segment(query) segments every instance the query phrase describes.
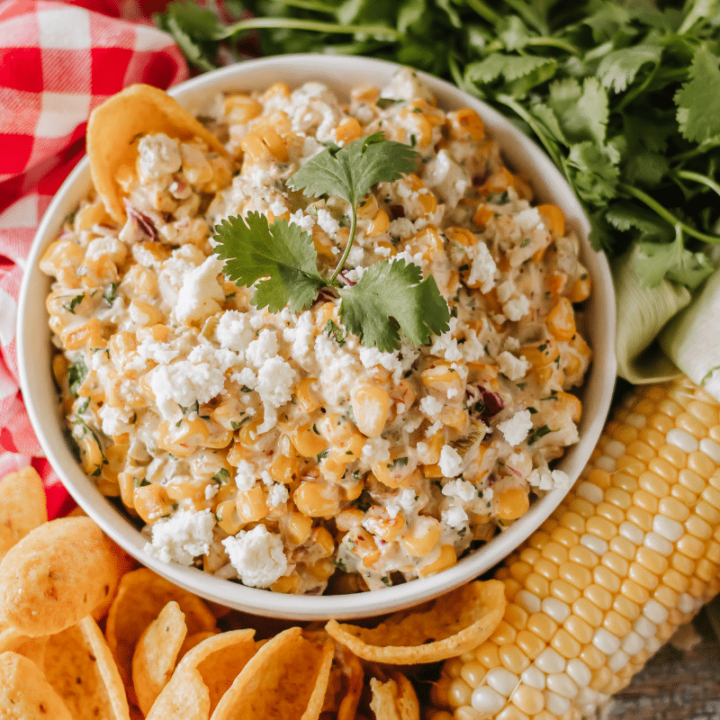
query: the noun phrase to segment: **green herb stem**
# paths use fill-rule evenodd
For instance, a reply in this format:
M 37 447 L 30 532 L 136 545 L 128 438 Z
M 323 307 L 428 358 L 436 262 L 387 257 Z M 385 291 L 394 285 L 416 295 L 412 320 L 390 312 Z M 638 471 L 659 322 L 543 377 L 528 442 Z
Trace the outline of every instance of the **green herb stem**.
M 332 14 L 336 12 L 337 8 L 327 4 L 320 2 L 317 0 L 275 0 L 278 2 L 289 7 L 293 7 L 304 10 L 317 12 L 321 13 Z
M 239 33 L 250 30 L 279 28 L 283 29 L 304 30 L 314 32 L 334 34 L 363 34 L 371 36 L 381 36 L 398 41 L 402 39 L 402 34 L 398 31 L 388 27 L 376 25 L 348 25 L 312 20 L 261 17 L 242 20 L 226 27 L 217 35 L 217 39 L 227 39 Z
M 334 285 L 337 277 L 342 269 L 347 259 L 353 243 L 356 231 L 357 221 L 357 209 L 355 203 L 351 203 L 352 209 L 352 214 L 350 231 L 348 241 L 345 249 L 335 269 L 328 282 L 329 285 Z
M 720 244 L 720 236 L 709 235 L 701 232 L 688 225 L 675 216 L 650 196 L 638 189 L 623 183 L 618 183 L 618 189 L 637 199 L 659 215 L 662 219 L 674 226 L 679 226 L 687 234 L 699 240 L 710 243 L 716 244 Z
M 718 195 L 720 196 L 720 184 L 705 175 L 686 170 L 678 170 L 675 174 L 678 178 L 698 183 L 704 185 L 714 191 Z
M 564 160 L 560 155 L 556 146 L 550 142 L 545 133 L 541 130 L 536 121 L 529 112 L 510 96 L 503 94 L 499 94 L 496 99 L 503 104 L 510 108 L 522 119 L 528 124 L 538 138 L 557 167 L 562 169 L 567 179 L 568 175 Z
M 481 0 L 466 0 L 466 4 L 482 18 L 493 25 L 497 25 L 502 19 L 502 17 L 488 6 Z
M 583 53 L 573 45 L 559 38 L 551 37 L 534 37 L 527 40 L 526 45 L 538 47 L 553 47 L 564 51 L 575 56 L 580 57 Z

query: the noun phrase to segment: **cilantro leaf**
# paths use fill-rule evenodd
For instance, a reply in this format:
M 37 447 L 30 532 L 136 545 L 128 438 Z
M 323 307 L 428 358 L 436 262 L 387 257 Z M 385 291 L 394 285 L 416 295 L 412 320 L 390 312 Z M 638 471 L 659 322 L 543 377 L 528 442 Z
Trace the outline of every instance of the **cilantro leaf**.
M 602 59 L 597 69 L 597 75 L 603 86 L 617 93 L 623 92 L 631 85 L 641 68 L 648 63 L 655 65 L 659 64 L 662 53 L 662 47 L 656 44 L 652 44 L 647 41 L 641 44 L 612 51 Z
M 259 308 L 268 307 L 271 312 L 278 312 L 287 305 L 295 312 L 308 308 L 315 299 L 320 288 L 326 284 L 317 269 L 317 254 L 310 234 L 302 231 L 300 227 L 285 220 L 277 220 L 269 227 L 266 216 L 251 211 L 246 220 L 239 216 L 230 217 L 215 228 L 217 245 L 213 250 L 225 262 L 224 271 L 228 278 L 249 287 L 258 281 L 251 303 Z
M 440 293 L 432 275 L 423 280 L 421 268 L 413 263 L 407 265 L 403 259 L 394 261 L 385 260 L 370 267 L 353 287 L 340 290 L 341 299 L 340 318 L 346 327 L 361 338 L 362 344 L 368 347 L 376 346 L 380 351 L 391 352 L 399 349 L 399 335 L 398 326 L 408 340 L 417 345 L 427 344 L 431 334 L 441 334 L 449 328 L 450 311 L 446 302 Z
M 619 169 L 617 165 L 619 159 L 619 153 L 612 147 L 603 147 L 588 141 L 572 145 L 567 161 L 568 165 L 571 169 L 573 183 L 577 193 L 584 201 L 600 204 L 617 196 L 616 184 L 619 176 Z
M 495 53 L 480 61 L 469 64 L 466 69 L 466 79 L 472 82 L 489 84 L 502 77 L 507 81 L 513 81 L 528 75 L 544 65 L 554 64 L 553 59 L 533 56 L 517 56 Z
M 683 135 L 688 140 L 699 143 L 720 135 L 720 69 L 718 57 L 701 45 L 695 52 L 690 70 L 690 80 L 675 94 L 674 99 L 677 109 L 677 120 Z
M 604 144 L 609 114 L 607 92 L 596 78 L 587 77 L 582 85 L 574 78 L 553 82 L 549 88 L 548 106 L 554 111 L 564 132 L 571 141 L 579 142 L 586 140 Z
M 645 287 L 656 287 L 665 278 L 682 284 L 693 290 L 715 271 L 715 267 L 703 253 L 695 253 L 685 248 L 682 233 L 677 231 L 675 240 L 670 243 L 644 242 L 639 244 L 639 252 L 633 257 L 633 267 L 640 279 L 641 285 Z
M 378 182 L 391 182 L 398 179 L 404 174 L 415 170 L 419 154 L 407 145 L 392 141 L 385 141 L 381 132 L 359 139 L 340 149 L 327 149 L 307 162 L 295 173 L 290 177 L 287 184 L 293 190 L 302 190 L 307 197 L 319 197 L 325 194 L 333 194 L 347 201 L 353 206 Z

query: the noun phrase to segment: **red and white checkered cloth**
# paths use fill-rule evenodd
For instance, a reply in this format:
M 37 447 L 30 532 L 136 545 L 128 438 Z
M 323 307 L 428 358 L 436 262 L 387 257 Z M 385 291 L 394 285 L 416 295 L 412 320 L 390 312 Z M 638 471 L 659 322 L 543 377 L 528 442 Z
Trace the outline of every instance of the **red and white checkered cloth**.
M 165 6 L 163 0 L 76 0 L 69 2 L 46 0 L 1 0 L 0 5 L 0 476 L 33 463 L 46 484 L 50 518 L 64 513 L 72 501 L 45 459 L 28 419 L 19 390 L 15 335 L 17 302 L 23 269 L 36 228 L 54 193 L 84 153 L 84 136 L 89 113 L 102 101 L 131 83 L 148 83 L 164 89 L 187 78 L 188 70 L 181 53 L 169 36 L 150 25 L 148 14 Z

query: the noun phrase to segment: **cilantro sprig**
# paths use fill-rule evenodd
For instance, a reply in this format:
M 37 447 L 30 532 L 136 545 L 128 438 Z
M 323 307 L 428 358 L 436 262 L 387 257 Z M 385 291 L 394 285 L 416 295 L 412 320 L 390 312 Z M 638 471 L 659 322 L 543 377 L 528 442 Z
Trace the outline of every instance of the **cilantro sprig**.
M 440 334 L 449 328 L 449 309 L 432 276 L 423 279 L 422 269 L 418 265 L 401 260 L 384 260 L 365 270 L 355 285 L 340 284 L 338 278 L 351 250 L 357 230 L 357 204 L 377 182 L 391 182 L 416 169 L 418 154 L 409 146 L 384 139 L 381 132 L 340 147 L 331 147 L 311 159 L 288 179 L 288 187 L 309 197 L 336 195 L 350 204 L 351 222 L 348 240 L 341 257 L 329 277 L 325 278 L 318 268 L 318 259 L 311 234 L 284 220 L 276 220 L 270 225 L 264 215 L 252 211 L 246 218 L 232 216 L 215 227 L 215 253 L 225 261 L 224 272 L 234 283 L 253 288 L 252 305 L 278 312 L 288 305 L 295 313 L 310 308 L 322 290 L 340 298 L 340 320 L 348 331 L 358 336 L 364 345 L 389 353 L 400 348 L 400 331 L 412 344 L 427 344 L 433 334 Z M 337 327 L 336 340 L 345 338 Z

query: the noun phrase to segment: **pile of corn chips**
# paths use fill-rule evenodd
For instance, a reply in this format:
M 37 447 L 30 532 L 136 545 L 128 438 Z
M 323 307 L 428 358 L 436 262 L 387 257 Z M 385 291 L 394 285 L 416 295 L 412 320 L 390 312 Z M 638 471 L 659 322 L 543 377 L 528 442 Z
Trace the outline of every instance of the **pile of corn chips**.
M 413 684 L 397 667 L 435 662 L 458 655 L 488 639 L 504 614 L 505 600 L 502 582 L 472 583 L 425 606 L 421 611 L 392 615 L 374 627 L 359 627 L 330 620 L 326 626 L 295 627 L 238 613 L 207 602 L 143 568 L 137 568 L 134 561 L 106 537 L 90 518 L 80 515 L 48 522 L 42 481 L 32 468 L 0 479 L 0 718 L 23 720 L 135 720 L 240 720 L 333 719 L 420 720 L 420 705 Z

